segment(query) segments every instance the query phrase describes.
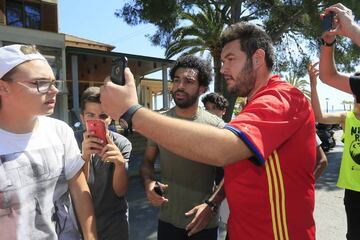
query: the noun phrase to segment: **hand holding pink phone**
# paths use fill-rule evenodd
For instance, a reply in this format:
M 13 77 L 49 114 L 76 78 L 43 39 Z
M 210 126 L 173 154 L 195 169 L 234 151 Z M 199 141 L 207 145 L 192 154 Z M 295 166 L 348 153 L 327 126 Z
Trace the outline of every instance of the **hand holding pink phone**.
M 107 144 L 106 133 L 106 129 L 105 122 L 99 119 L 92 119 L 90 120 L 86 120 L 86 128 L 88 132 L 92 132 L 96 137 L 102 140 L 104 144 Z

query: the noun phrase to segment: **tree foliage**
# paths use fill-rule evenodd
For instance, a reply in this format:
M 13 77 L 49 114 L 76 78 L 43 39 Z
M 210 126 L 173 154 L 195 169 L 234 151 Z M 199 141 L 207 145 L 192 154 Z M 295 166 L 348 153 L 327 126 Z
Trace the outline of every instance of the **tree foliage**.
M 123 19 L 127 24 L 134 25 L 145 23 L 150 23 L 157 26 L 157 31 L 149 37 L 152 43 L 166 48 L 166 56 L 170 57 L 180 53 L 202 53 L 207 49 L 213 57 L 215 76 L 215 91 L 221 92 L 225 97 L 230 98 L 226 91 L 224 84 L 219 73 L 220 63 L 220 58 L 217 41 L 222 29 L 232 23 L 240 21 L 250 21 L 263 26 L 273 40 L 276 49 L 277 59 L 274 71 L 281 72 L 291 72 L 298 77 L 306 75 L 306 63 L 312 58 L 316 58 L 319 52 L 318 39 L 321 34 L 319 15 L 325 7 L 337 3 L 338 0 L 323 1 L 317 0 L 191 0 L 128 0 L 121 9 L 115 11 L 115 15 Z M 335 52 L 339 70 L 350 72 L 354 71 L 354 67 L 359 63 L 359 48 L 354 46 L 349 40 L 338 39 L 337 47 Z M 343 4 L 352 9 L 355 16 L 360 16 L 360 5 L 354 0 L 344 0 Z M 232 97 L 230 101 L 230 107 L 234 105 L 236 98 Z M 226 116 L 228 120 L 231 113 Z
M 310 101 L 311 95 L 311 93 L 308 88 L 309 87 L 309 83 L 307 80 L 303 79 L 302 79 L 294 73 L 291 73 L 291 71 L 287 77 L 285 78 L 287 82 L 288 82 L 292 85 L 297 88 L 304 93 L 304 94 Z
M 174 38 L 173 31 L 182 24 L 182 13 L 189 13 L 193 10 L 209 4 L 213 5 L 216 11 L 221 12 L 221 6 L 228 6 L 227 11 L 222 11 L 220 18 L 228 24 L 237 21 L 247 21 L 256 20 L 257 24 L 262 24 L 273 40 L 277 48 L 278 57 L 276 66 L 278 71 L 285 71 L 291 68 L 297 69 L 297 75 L 301 76 L 306 73 L 306 68 L 303 63 L 309 59 L 311 52 L 314 56 L 318 51 L 318 47 L 317 40 L 320 35 L 320 21 L 319 14 L 325 7 L 338 2 L 338 0 L 321 1 L 317 0 L 230 0 L 169 0 L 165 1 L 161 0 L 129 0 L 119 9 L 115 11 L 115 15 L 122 18 L 125 22 L 131 25 L 137 25 L 143 23 L 150 23 L 157 26 L 157 30 L 153 35 L 149 36 L 153 44 L 167 48 Z M 349 71 L 353 71 L 355 64 L 359 63 L 355 60 L 359 54 L 359 49 L 355 47 L 348 41 L 342 41 L 337 50 L 337 58 L 341 70 Z M 346 0 L 341 2 L 353 10 L 355 16 L 360 16 L 360 6 L 356 0 Z

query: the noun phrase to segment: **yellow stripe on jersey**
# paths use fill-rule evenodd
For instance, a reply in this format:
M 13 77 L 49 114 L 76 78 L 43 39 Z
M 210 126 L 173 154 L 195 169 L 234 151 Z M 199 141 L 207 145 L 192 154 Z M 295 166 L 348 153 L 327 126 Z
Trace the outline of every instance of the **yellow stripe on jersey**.
M 278 240 L 277 228 L 276 225 L 275 214 L 275 210 L 273 198 L 272 181 L 270 171 L 269 162 L 269 158 L 266 162 L 265 160 L 265 167 L 267 176 L 268 184 L 269 196 L 271 212 L 272 223 L 274 236 L 274 240 Z
M 286 196 L 284 188 L 283 178 L 282 173 L 280 168 L 280 164 L 279 157 L 276 150 L 275 149 L 274 153 L 277 169 L 278 174 L 279 178 L 279 181 L 281 189 L 282 198 L 281 207 L 283 211 L 282 212 L 282 220 L 283 222 L 285 239 L 288 240 L 289 240 L 288 233 L 287 224 L 286 211 L 285 198 Z
M 283 179 L 281 171 L 279 158 L 277 153 L 275 150 L 272 155 L 270 155 L 268 159 L 265 163 L 265 167 L 267 176 L 268 183 L 269 197 L 271 212 L 272 221 L 274 237 L 275 240 L 289 240 L 288 234 L 286 218 L 285 195 Z

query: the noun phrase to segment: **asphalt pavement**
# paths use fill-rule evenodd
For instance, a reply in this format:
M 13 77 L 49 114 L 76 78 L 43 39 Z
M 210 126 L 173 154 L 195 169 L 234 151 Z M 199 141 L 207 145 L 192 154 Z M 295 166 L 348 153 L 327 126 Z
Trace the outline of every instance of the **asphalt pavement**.
M 344 190 L 336 187 L 336 184 L 342 155 L 343 145 L 339 140 L 342 132 L 341 130 L 335 133 L 337 141 L 337 146 L 329 152 L 327 154 L 329 165 L 323 174 L 318 180 L 316 184 L 316 195 L 314 216 L 316 224 L 316 234 L 318 240 L 340 240 L 345 239 L 346 227 L 346 218 L 343 201 Z M 137 174 L 137 170 L 142 157 L 141 155 L 132 157 L 130 165 L 130 177 L 129 190 L 127 198 L 129 203 L 130 240 L 156 240 L 157 224 L 157 215 L 158 209 L 150 205 L 147 200 L 140 180 Z M 219 240 L 223 240 L 225 235 L 224 227 L 221 227 Z

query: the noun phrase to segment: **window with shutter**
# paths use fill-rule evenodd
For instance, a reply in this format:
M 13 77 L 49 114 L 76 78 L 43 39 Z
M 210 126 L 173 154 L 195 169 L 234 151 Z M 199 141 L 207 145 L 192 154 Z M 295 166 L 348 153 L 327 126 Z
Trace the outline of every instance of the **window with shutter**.
M 55 4 L 47 3 L 43 2 L 41 7 L 42 17 L 42 30 L 47 31 L 54 32 L 58 32 L 58 22 L 57 9 L 57 5 Z

